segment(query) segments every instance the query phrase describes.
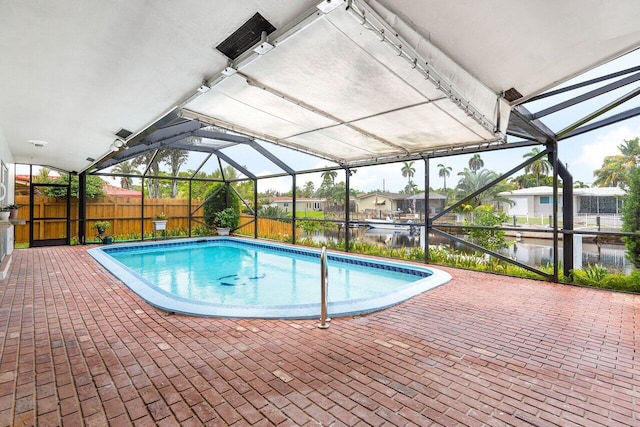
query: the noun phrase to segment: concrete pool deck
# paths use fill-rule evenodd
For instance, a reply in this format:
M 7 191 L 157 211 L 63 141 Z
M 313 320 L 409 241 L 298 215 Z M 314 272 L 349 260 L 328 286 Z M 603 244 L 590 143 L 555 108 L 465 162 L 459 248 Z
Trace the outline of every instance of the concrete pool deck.
M 451 282 L 384 311 L 361 316 L 334 319 L 329 330 L 316 329 L 317 320 L 254 320 L 205 318 L 171 315 L 149 306 L 90 257 L 84 246 L 16 249 L 8 277 L 0 282 L 0 426 L 9 425 L 320 425 L 545 425 L 618 426 L 640 425 L 640 295 L 629 295 L 439 267 L 453 275 Z

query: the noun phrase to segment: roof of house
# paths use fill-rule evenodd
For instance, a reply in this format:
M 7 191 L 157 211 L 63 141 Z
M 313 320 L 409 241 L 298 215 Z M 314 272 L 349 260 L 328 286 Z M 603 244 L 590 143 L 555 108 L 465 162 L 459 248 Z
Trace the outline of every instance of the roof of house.
M 380 192 L 372 192 L 365 194 L 356 196 L 356 198 L 361 200 L 366 198 L 375 197 L 380 197 L 389 199 L 394 200 L 411 200 L 415 198 L 417 200 L 424 199 L 425 192 L 415 193 L 417 194 L 413 195 L 402 193 Z M 429 192 L 429 199 L 431 200 L 446 199 L 446 197 L 438 193 L 434 192 Z
M 425 193 L 426 192 L 420 192 L 410 196 L 409 195 L 405 195 L 405 199 L 410 200 L 417 199 L 415 200 L 420 200 L 424 199 Z M 429 199 L 432 200 L 445 200 L 446 196 L 443 195 L 432 191 L 430 191 L 429 194 Z
M 125 189 L 120 187 L 114 186 L 105 182 L 103 185 L 103 189 L 107 196 L 117 196 L 133 198 L 141 198 L 141 190 L 135 190 Z
M 382 192 L 378 191 L 374 191 L 365 194 L 361 194 L 356 196 L 356 199 L 364 199 L 372 197 L 380 197 L 394 200 L 403 199 L 405 195 L 400 193 Z
M 267 200 L 269 203 L 286 202 L 292 202 L 292 197 L 290 196 L 277 196 L 273 197 L 268 197 Z M 296 202 L 325 202 L 326 200 L 327 199 L 321 198 L 314 198 L 296 197 Z
M 624 190 L 618 187 L 595 187 L 591 188 L 574 188 L 573 191 L 574 196 L 622 196 L 626 194 Z M 533 187 L 498 193 L 500 194 L 498 195 L 507 197 L 512 196 L 548 196 L 553 195 L 553 188 L 549 186 L 540 186 L 538 187 Z M 562 194 L 562 188 L 558 188 L 558 194 Z

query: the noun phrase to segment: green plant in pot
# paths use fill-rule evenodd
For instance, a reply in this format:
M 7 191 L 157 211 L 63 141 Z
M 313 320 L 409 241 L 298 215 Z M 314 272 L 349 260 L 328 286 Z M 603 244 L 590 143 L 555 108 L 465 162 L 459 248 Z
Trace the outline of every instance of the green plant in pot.
M 168 222 L 168 216 L 163 212 L 161 212 L 155 216 L 153 222 L 154 227 L 154 231 L 157 231 L 166 230 L 167 220 Z
M 9 218 L 15 219 L 17 216 L 18 211 L 21 207 L 21 205 L 14 204 L 10 204 L 4 207 L 10 212 Z
M 237 227 L 239 221 L 239 217 L 234 209 L 229 207 L 215 213 L 214 216 L 215 224 L 217 229 L 218 235 L 229 235 L 231 229 L 233 229 Z
M 104 244 L 108 244 L 112 243 L 112 237 L 105 235 L 106 230 L 112 226 L 109 221 L 96 221 L 91 227 L 96 230 L 98 234 L 96 237 Z

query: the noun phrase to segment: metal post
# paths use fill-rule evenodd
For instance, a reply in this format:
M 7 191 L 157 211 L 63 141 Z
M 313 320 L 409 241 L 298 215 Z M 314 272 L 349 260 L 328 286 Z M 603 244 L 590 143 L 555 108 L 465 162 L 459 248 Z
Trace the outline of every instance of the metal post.
M 69 245 L 70 243 L 70 236 L 71 228 L 70 224 L 71 210 L 71 196 L 72 198 L 71 190 L 72 174 L 68 174 L 68 178 L 66 190 L 67 197 L 66 198 L 66 224 L 65 228 L 66 232 L 66 244 Z
M 188 182 L 188 236 L 192 238 L 192 181 L 191 178 Z
M 559 251 L 558 244 L 558 217 L 557 213 L 558 207 L 558 155 L 558 150 L 556 141 L 550 141 L 552 148 L 551 153 L 552 157 L 553 177 L 553 252 L 554 261 L 553 266 L 553 278 L 555 282 L 558 282 L 559 259 L 558 258 Z
M 141 219 L 140 217 L 141 223 L 141 240 L 144 240 L 144 223 L 145 205 L 144 200 L 145 202 L 144 188 L 145 190 L 145 179 L 144 174 L 141 178 Z
M 254 181 L 254 195 L 253 193 L 254 199 L 254 238 L 257 239 L 258 237 L 258 186 L 258 182 L 257 177 Z
M 295 244 L 296 242 L 296 204 L 297 200 L 296 193 L 296 176 L 294 173 L 292 176 L 292 206 L 293 204 L 292 211 L 292 243 Z
M 328 313 L 327 305 L 328 287 L 328 266 L 327 261 L 326 246 L 322 246 L 320 257 L 321 275 L 321 304 L 320 323 L 316 326 L 321 329 L 328 329 L 330 325 L 329 324 L 331 319 L 327 317 Z
M 83 245 L 86 244 L 86 179 L 86 173 L 84 172 L 79 174 L 78 178 L 79 182 L 78 197 L 78 243 Z
M 350 179 L 351 171 L 349 168 L 345 168 L 345 184 L 346 188 L 345 201 L 345 245 L 344 251 L 349 252 L 350 246 L 349 225 L 350 219 L 350 209 L 349 211 L 350 199 L 349 195 L 350 191 Z
M 566 282 L 569 278 L 574 267 L 574 235 L 566 231 L 572 232 L 574 228 L 573 217 L 573 178 L 566 167 L 560 162 L 558 162 L 558 171 L 563 183 L 563 192 L 562 196 L 563 204 L 563 224 L 562 228 L 563 234 L 563 273 Z
M 425 210 L 424 221 L 425 225 L 424 229 L 425 253 L 425 263 L 429 263 L 429 236 L 431 225 L 431 221 L 429 217 L 429 194 L 430 190 L 429 167 L 429 157 L 427 155 L 423 158 L 425 165 L 425 174 L 424 178 L 425 188 Z

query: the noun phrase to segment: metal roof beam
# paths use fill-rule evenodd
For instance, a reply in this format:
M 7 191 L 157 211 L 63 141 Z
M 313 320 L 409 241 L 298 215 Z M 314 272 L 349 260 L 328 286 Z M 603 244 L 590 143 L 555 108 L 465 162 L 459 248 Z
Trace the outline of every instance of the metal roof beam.
M 200 129 L 193 132 L 193 135 L 199 137 L 207 139 L 223 141 L 227 142 L 240 143 L 250 143 L 252 140 L 252 138 L 246 136 L 221 132 L 212 131 L 210 130 Z
M 640 116 L 640 107 L 637 107 L 614 115 L 596 122 L 586 125 L 577 128 L 572 131 L 567 133 L 558 140 L 563 140 L 589 132 L 613 124 L 638 116 Z
M 526 134 L 530 135 L 531 138 L 543 143 L 547 141 L 555 139 L 555 133 L 540 121 L 534 119 L 532 113 L 523 106 L 521 105 L 513 108 L 509 120 L 509 124 L 507 129 L 507 133 L 513 132 L 519 135 Z
M 640 95 L 640 88 L 637 88 L 609 103 L 599 109 L 575 122 L 557 133 L 558 140 L 563 138 L 572 131 L 600 116 L 635 97 Z
M 636 66 L 628 69 L 612 73 L 607 75 L 592 79 L 572 85 L 559 89 L 546 92 L 531 98 L 525 101 L 524 103 L 528 103 L 560 94 L 584 87 L 597 83 L 632 73 L 640 71 L 640 66 Z
M 283 162 L 277 157 L 272 153 L 263 147 L 258 144 L 255 140 L 251 140 L 248 144 L 249 146 L 286 172 L 290 175 L 293 175 L 297 172 L 293 169 Z
M 532 114 L 532 119 L 537 119 L 549 115 L 567 108 L 585 101 L 596 97 L 617 89 L 640 80 L 640 73 L 635 74 L 620 80 L 601 87 L 565 101 Z
M 257 178 L 254 174 L 250 172 L 244 167 L 239 164 L 225 154 L 218 150 L 215 150 L 215 154 L 219 157 L 218 158 L 223 160 L 232 166 L 240 172 L 246 176 L 251 179 L 257 179 Z M 222 169 L 221 167 L 221 171 L 222 173 Z

